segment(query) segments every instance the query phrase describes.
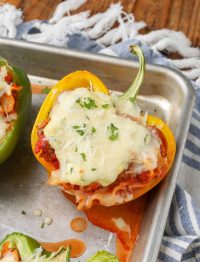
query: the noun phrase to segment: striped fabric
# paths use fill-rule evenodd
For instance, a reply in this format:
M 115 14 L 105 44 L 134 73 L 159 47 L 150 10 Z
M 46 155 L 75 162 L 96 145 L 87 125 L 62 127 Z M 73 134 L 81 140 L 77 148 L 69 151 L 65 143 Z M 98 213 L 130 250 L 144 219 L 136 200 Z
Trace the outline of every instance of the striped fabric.
M 177 185 L 176 188 L 170 210 L 165 230 L 165 234 L 163 238 L 158 259 L 158 261 L 174 262 L 181 261 L 200 261 L 200 211 L 195 204 L 190 195 Z

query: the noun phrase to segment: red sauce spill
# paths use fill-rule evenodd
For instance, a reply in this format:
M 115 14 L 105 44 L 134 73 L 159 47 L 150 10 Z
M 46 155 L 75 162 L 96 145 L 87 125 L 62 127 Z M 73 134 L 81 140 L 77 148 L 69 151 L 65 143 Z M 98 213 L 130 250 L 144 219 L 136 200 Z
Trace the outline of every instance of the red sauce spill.
M 59 248 L 64 247 L 71 246 L 70 257 L 75 258 L 79 257 L 85 252 L 86 248 L 86 246 L 84 242 L 80 240 L 76 239 L 68 239 L 70 240 L 66 240 L 58 242 L 49 242 L 41 243 L 42 247 L 46 250 L 51 252 L 55 252 L 59 250 Z
M 135 200 L 119 206 L 106 207 L 102 206 L 95 206 L 90 209 L 85 211 L 85 213 L 89 221 L 95 225 L 111 232 L 116 233 L 117 237 L 117 241 L 116 245 L 117 249 L 117 256 L 120 262 L 130 262 L 133 249 L 135 245 L 138 236 L 141 223 L 145 208 L 147 200 L 147 194 Z M 126 226 L 119 228 L 116 223 L 117 220 L 123 220 Z M 75 203 L 75 199 L 71 196 L 65 193 L 64 193 L 68 199 Z
M 82 232 L 86 230 L 87 226 L 87 222 L 84 218 L 80 217 L 77 217 L 73 219 L 72 220 L 70 224 L 72 230 L 76 232 Z

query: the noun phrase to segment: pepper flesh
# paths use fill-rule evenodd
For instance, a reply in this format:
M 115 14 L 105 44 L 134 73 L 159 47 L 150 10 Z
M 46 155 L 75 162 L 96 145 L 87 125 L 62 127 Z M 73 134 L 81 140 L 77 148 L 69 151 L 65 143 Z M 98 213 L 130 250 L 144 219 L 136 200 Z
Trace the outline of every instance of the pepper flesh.
M 49 176 L 51 175 L 51 171 L 55 169 L 52 164 L 46 161 L 40 157 L 40 153 L 35 153 L 35 146 L 38 139 L 37 131 L 39 126 L 44 123 L 49 118 L 49 114 L 57 98 L 63 91 L 72 90 L 79 87 L 88 87 L 92 86 L 94 91 L 102 92 L 109 95 L 109 91 L 101 81 L 101 80 L 92 74 L 86 71 L 78 71 L 66 76 L 55 85 L 50 92 L 44 102 L 39 112 L 34 125 L 32 132 L 31 140 L 32 144 L 32 149 L 35 156 L 42 165 L 47 169 Z M 134 199 L 142 195 L 148 191 L 160 182 L 164 178 L 172 164 L 175 155 L 176 145 L 174 137 L 169 127 L 160 119 L 149 115 L 147 118 L 147 125 L 150 126 L 155 127 L 160 131 L 166 142 L 166 160 L 167 162 L 162 171 L 162 175 L 157 175 L 156 173 L 152 175 L 152 180 L 145 184 L 145 186 L 141 188 L 137 188 L 134 193 Z
M 9 69 L 11 72 L 14 84 L 21 87 L 20 89 L 16 90 L 16 100 L 15 102 L 17 117 L 18 118 L 14 121 L 12 129 L 8 131 L 7 132 L 5 136 L 0 142 L 0 164 L 4 162 L 11 154 L 13 151 L 25 128 L 27 118 L 28 118 L 31 106 L 31 87 L 30 82 L 27 76 L 24 71 L 16 67 L 12 67 L 12 69 L 9 65 Z M 1 66 L 6 64 L 7 66 L 7 62 L 3 59 L 0 59 L 0 64 Z

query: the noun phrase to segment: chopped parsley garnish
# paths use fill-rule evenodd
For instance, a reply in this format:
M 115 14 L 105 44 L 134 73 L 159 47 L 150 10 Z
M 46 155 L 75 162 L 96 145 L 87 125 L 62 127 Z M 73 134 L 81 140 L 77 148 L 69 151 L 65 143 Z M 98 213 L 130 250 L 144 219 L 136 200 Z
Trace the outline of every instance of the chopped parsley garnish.
M 73 126 L 74 129 L 80 129 L 81 127 L 77 125 Z
M 83 160 L 86 161 L 86 154 L 84 153 L 82 153 L 80 154 Z
M 83 130 L 81 130 L 77 129 L 76 132 L 81 136 L 83 136 L 85 134 Z
M 21 214 L 26 215 L 26 212 L 22 210 L 21 213 Z
M 118 139 L 119 135 L 118 128 L 115 126 L 114 125 L 112 122 L 111 125 L 107 127 L 108 130 L 110 134 L 108 138 L 112 141 L 114 141 Z
M 83 131 L 83 127 L 84 129 L 86 127 L 86 123 L 85 125 L 84 123 L 82 127 L 77 125 L 73 126 L 73 129 L 75 129 L 77 133 L 81 136 L 82 136 L 86 133 Z
M 44 94 L 48 94 L 49 93 L 51 89 L 50 88 L 46 86 L 46 87 L 43 88 L 42 93 Z
M 130 96 L 129 101 L 134 104 L 136 101 L 136 97 L 131 97 Z
M 107 109 L 109 106 L 109 104 L 104 104 L 103 103 L 102 108 Z
M 97 170 L 97 168 L 93 168 L 90 170 L 95 171 Z
M 77 102 L 82 108 L 83 106 L 81 102 L 80 98 L 76 100 L 76 104 Z
M 89 97 L 85 97 L 82 102 L 80 98 L 76 100 L 76 104 L 77 102 L 81 107 L 85 107 L 85 108 L 90 110 L 91 109 L 97 108 L 97 106 L 94 99 L 93 99 Z
M 96 130 L 93 126 L 91 130 L 91 131 L 93 135 L 96 131 Z
M 71 167 L 70 172 L 71 174 L 73 171 L 73 167 Z
M 76 145 L 75 152 L 79 151 L 78 150 L 78 147 Z
M 44 228 L 44 224 L 45 226 L 44 222 L 43 222 L 40 227 L 43 228 Z
M 97 106 L 94 99 L 93 99 L 89 97 L 85 97 L 87 98 L 84 98 L 84 100 L 83 104 L 85 108 L 89 109 L 93 109 L 97 107 Z

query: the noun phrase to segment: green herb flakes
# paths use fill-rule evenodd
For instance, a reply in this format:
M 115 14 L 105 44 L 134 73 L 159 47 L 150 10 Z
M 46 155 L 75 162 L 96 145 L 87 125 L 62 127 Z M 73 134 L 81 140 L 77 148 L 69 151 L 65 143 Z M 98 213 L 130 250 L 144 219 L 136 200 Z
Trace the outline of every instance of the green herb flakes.
M 22 215 L 26 215 L 26 213 L 23 209 L 21 212 Z
M 76 130 L 77 133 L 81 136 L 82 136 L 86 133 L 82 130 Z
M 92 127 L 91 131 L 93 135 L 96 131 L 96 128 Z
M 73 126 L 73 130 L 74 128 L 76 132 L 81 136 L 83 136 L 85 133 L 83 129 L 84 128 L 86 127 L 86 123 L 85 125 L 84 123 L 82 127 L 77 125 Z
M 80 155 L 85 162 L 86 160 L 86 154 L 85 153 L 81 153 Z
M 95 171 L 97 170 L 97 168 L 93 168 L 90 170 Z
M 90 110 L 91 109 L 97 108 L 97 106 L 95 100 L 89 97 L 85 97 L 81 102 L 81 99 L 80 98 L 76 100 L 76 104 L 77 102 L 81 107 L 85 107 L 85 108 Z
M 40 227 L 40 228 L 44 228 L 44 224 L 45 226 L 44 222 L 43 222 Z
M 51 89 L 50 88 L 46 86 L 46 87 L 43 88 L 42 93 L 44 94 L 48 94 L 49 93 Z
M 119 136 L 119 132 L 117 127 L 113 125 L 115 124 L 111 123 L 111 125 L 107 127 L 108 130 L 110 134 L 108 138 L 112 141 L 113 141 L 117 140 Z
M 109 108 L 109 104 L 104 104 L 103 103 L 102 108 L 106 109 Z
M 94 99 L 93 99 L 89 97 L 85 97 L 87 98 L 84 98 L 84 100 L 83 104 L 85 108 L 89 109 L 93 109 L 97 107 L 97 106 Z
M 83 106 L 81 102 L 80 98 L 76 100 L 76 103 L 80 105 L 82 108 Z

